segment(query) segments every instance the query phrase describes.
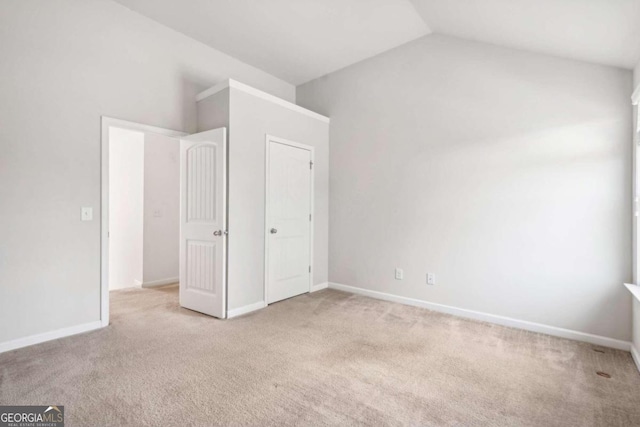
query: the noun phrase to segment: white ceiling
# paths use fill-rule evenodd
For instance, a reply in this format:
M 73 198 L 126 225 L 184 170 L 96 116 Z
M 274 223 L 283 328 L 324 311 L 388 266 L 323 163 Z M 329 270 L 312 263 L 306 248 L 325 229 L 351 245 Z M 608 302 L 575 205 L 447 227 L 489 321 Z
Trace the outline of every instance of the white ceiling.
M 421 16 L 434 32 L 472 40 L 624 68 L 633 68 L 640 59 L 640 0 L 412 0 Z
M 115 0 L 131 9 L 295 85 L 303 83 L 433 32 L 499 45 L 631 69 L 640 61 L 640 0 Z
M 152 19 L 293 84 L 300 84 L 380 53 L 429 33 L 427 27 L 409 0 L 115 0 L 120 3 Z

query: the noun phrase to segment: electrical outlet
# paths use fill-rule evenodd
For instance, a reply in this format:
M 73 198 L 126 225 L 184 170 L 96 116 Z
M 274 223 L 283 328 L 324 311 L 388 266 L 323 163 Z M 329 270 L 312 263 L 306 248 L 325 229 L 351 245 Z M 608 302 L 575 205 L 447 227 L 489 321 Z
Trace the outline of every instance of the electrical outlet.
M 395 271 L 395 279 L 398 280 L 403 280 L 403 270 L 399 268 L 396 268 Z
M 427 273 L 427 284 L 430 285 L 435 285 L 436 283 L 436 281 L 435 274 L 431 273 Z

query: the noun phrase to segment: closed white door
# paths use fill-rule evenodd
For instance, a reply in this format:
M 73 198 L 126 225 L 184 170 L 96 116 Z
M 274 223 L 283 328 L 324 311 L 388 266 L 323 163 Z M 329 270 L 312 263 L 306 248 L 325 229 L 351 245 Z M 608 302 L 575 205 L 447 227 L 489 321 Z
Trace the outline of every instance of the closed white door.
M 221 128 L 188 136 L 181 139 L 180 154 L 181 167 L 180 218 L 180 306 L 220 318 L 226 317 L 226 128 Z
M 305 293 L 310 291 L 311 279 L 312 199 L 312 149 L 303 145 L 271 139 L 267 143 L 268 156 L 267 169 L 266 256 L 266 302 L 271 303 Z

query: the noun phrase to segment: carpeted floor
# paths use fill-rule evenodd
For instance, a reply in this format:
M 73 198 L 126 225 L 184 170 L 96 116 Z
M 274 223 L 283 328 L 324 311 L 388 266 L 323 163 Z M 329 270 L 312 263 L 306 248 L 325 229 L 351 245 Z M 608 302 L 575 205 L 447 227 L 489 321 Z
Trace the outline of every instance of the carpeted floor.
M 179 308 L 176 287 L 116 291 L 111 293 L 112 323 L 108 328 L 11 352 L 0 354 L 0 404 L 65 405 L 67 426 L 304 425 L 613 426 L 640 426 L 640 378 L 629 353 L 479 322 L 331 290 L 300 296 L 236 319 L 222 321 Z M 597 376 L 596 371 L 608 372 L 612 378 Z

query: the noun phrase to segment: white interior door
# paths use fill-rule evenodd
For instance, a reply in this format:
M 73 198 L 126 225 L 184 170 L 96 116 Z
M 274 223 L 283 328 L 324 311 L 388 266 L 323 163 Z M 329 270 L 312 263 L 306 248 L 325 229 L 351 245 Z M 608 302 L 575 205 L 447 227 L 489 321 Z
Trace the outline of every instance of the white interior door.
M 226 128 L 220 128 L 181 138 L 180 145 L 180 214 L 180 306 L 220 318 L 226 317 Z
M 311 281 L 312 199 L 313 182 L 312 177 L 312 149 L 298 144 L 271 139 L 267 141 L 268 159 L 266 233 L 266 299 L 268 304 L 310 291 Z

